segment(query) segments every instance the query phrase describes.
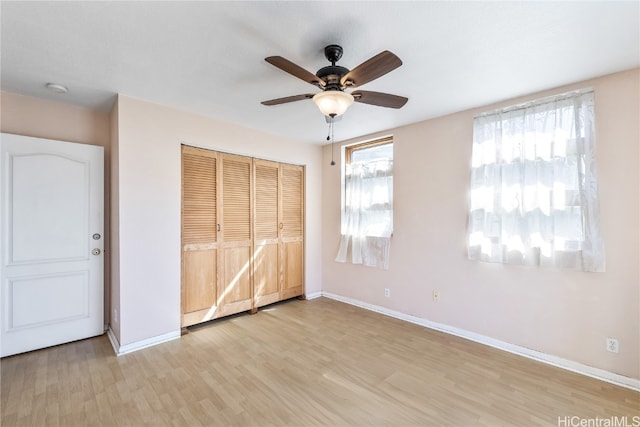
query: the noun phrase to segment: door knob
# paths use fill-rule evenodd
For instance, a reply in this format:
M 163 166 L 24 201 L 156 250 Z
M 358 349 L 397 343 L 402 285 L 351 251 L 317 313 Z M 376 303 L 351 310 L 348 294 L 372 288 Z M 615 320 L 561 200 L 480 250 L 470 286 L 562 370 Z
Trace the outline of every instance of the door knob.
M 101 250 L 97 248 L 93 248 L 91 252 L 93 256 L 94 254 L 95 256 L 100 255 L 101 251 Z

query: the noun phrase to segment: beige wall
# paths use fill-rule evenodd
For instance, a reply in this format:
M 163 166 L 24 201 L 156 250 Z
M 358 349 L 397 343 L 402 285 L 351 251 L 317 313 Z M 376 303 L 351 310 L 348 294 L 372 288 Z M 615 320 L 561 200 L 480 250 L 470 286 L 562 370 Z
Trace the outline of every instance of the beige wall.
M 0 131 L 6 133 L 86 144 L 104 146 L 105 168 L 105 217 L 104 221 L 105 275 L 104 285 L 105 299 L 105 325 L 109 321 L 108 312 L 110 292 L 110 273 L 109 264 L 110 260 L 109 219 L 110 131 L 108 114 L 71 106 L 64 104 L 6 92 L 0 92 Z
M 640 378 L 640 282 L 639 261 L 640 211 L 640 151 L 640 70 L 636 69 L 472 110 L 458 113 L 391 130 L 379 135 L 394 134 L 394 234 L 392 242 L 390 267 L 388 271 L 334 262 L 340 231 L 340 164 L 330 167 L 330 147 L 324 147 L 322 208 L 323 224 L 323 291 L 457 328 L 636 379 Z M 479 112 L 577 88 L 593 87 L 595 91 L 597 154 L 602 232 L 607 252 L 607 272 L 589 273 L 548 268 L 538 268 L 471 262 L 466 257 L 466 233 L 473 115 Z M 618 338 L 620 354 L 606 352 L 606 337 Z M 440 291 L 440 302 L 432 301 L 433 290 Z M 384 298 L 383 288 L 391 288 L 391 298 Z M 377 136 L 372 135 L 345 143 L 359 142 Z
M 119 267 L 120 263 L 119 234 L 119 141 L 119 112 L 117 100 L 112 109 L 110 116 L 111 171 L 110 188 L 110 234 L 111 248 L 110 265 L 111 283 L 109 299 L 111 304 L 106 311 L 106 316 L 109 320 L 110 327 L 114 334 L 116 339 L 120 341 L 120 272 Z
M 108 114 L 94 111 L 65 104 L 7 92 L 0 92 L 1 105 L 0 124 L 3 132 L 35 137 L 102 146 L 108 149 L 110 142 L 110 134 Z
M 117 106 L 118 135 L 116 145 L 118 158 L 113 160 L 118 172 L 118 183 L 114 185 L 118 200 L 114 216 L 117 220 L 118 265 L 114 264 L 113 271 L 119 270 L 119 279 L 114 281 L 114 295 L 119 294 L 119 301 L 114 301 L 113 306 L 119 307 L 120 329 L 118 338 L 122 346 L 180 331 L 180 271 L 181 265 L 180 236 L 181 188 L 181 143 L 284 162 L 306 165 L 305 280 L 307 294 L 321 291 L 321 231 L 320 208 L 322 151 L 320 147 L 280 138 L 250 129 L 119 95 Z

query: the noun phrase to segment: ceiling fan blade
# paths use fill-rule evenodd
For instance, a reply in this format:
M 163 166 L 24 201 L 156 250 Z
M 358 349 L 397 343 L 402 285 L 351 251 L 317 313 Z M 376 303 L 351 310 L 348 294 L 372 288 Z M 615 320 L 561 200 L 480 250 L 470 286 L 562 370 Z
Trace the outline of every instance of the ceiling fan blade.
M 292 102 L 306 99 L 310 99 L 313 98 L 314 94 L 300 94 L 302 95 L 298 95 L 269 100 L 265 101 L 262 101 L 261 104 L 268 106 L 278 105 L 280 104 Z
M 378 78 L 399 67 L 402 65 L 402 61 L 396 55 L 389 51 L 384 51 L 373 57 L 356 67 L 341 78 L 341 84 L 345 86 L 353 88 L 364 84 Z
M 369 91 L 355 91 L 350 94 L 354 97 L 354 101 L 367 104 L 398 109 L 404 106 L 408 100 L 408 98 L 400 96 L 385 93 Z
M 288 60 L 280 56 L 272 56 L 265 58 L 267 62 L 296 77 L 316 86 L 321 87 L 325 87 L 325 82 L 310 72 Z

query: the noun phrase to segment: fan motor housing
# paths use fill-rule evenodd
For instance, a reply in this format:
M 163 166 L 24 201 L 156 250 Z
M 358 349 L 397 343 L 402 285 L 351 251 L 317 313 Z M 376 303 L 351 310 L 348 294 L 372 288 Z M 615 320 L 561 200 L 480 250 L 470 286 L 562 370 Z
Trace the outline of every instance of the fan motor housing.
M 341 88 L 340 79 L 350 71 L 344 67 L 335 65 L 327 66 L 320 69 L 315 75 L 327 83 L 327 88 L 336 85 Z

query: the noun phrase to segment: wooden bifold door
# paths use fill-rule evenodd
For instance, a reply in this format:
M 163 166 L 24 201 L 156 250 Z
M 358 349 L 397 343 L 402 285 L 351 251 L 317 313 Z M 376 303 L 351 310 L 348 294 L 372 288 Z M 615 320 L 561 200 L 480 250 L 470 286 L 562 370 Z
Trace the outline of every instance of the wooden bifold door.
M 256 308 L 303 294 L 304 167 L 262 160 L 186 146 L 182 146 L 182 327 Z

